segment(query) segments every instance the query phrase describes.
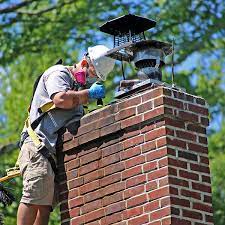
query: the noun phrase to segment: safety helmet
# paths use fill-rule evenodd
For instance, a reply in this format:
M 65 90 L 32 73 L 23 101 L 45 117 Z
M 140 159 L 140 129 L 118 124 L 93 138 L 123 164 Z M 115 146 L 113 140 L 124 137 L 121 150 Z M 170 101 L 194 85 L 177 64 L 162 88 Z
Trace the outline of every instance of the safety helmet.
M 88 48 L 88 55 L 90 58 L 91 62 L 93 65 L 95 69 L 97 75 L 101 80 L 105 81 L 108 74 L 112 71 L 115 64 L 115 59 L 113 59 L 109 57 L 106 56 L 106 54 L 110 49 L 103 45 L 96 45 L 96 46 Z

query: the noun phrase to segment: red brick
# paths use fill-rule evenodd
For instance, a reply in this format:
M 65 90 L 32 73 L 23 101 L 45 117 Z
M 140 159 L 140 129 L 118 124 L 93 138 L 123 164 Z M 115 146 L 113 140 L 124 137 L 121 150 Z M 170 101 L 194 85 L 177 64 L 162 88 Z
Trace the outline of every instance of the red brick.
M 207 137 L 198 136 L 200 137 L 197 139 L 199 139 L 199 143 L 201 143 L 207 145 L 208 144 Z
M 187 125 L 187 130 L 192 131 L 203 134 L 206 134 L 206 128 L 202 127 L 199 125 L 190 123 L 190 124 Z
M 168 137 L 167 140 L 167 144 L 170 145 L 181 148 L 186 149 L 186 142 L 185 141 L 174 138 L 174 139 Z
M 190 180 L 199 180 L 199 175 L 195 173 L 189 172 L 191 171 L 179 170 L 179 176 Z
M 77 217 L 73 219 L 72 220 L 70 223 L 72 225 L 83 225 L 85 221 L 84 220 L 84 216 L 81 216 Z
M 98 180 L 94 181 L 90 183 L 88 183 L 80 187 L 80 194 L 82 194 L 82 195 L 86 193 L 90 192 L 99 188 L 100 186 L 100 182 L 101 181 Z
M 208 154 L 208 148 L 204 146 L 192 143 L 188 143 L 188 148 L 190 151 L 194 151 L 195 152 Z
M 149 101 L 148 101 L 137 106 L 137 110 L 138 114 L 140 114 L 144 112 L 146 112 L 152 109 L 153 108 L 153 104 L 151 100 Z
M 99 162 L 99 167 L 104 167 L 108 165 L 113 164 L 120 161 L 120 153 L 115 153 L 115 154 L 107 156 L 107 157 L 102 158 Z
M 148 151 L 150 151 L 154 149 L 156 149 L 156 141 L 154 140 L 155 141 L 146 142 L 141 146 L 142 148 L 142 153 L 144 153 Z
M 188 104 L 188 106 L 189 110 L 198 114 L 201 114 L 207 116 L 208 114 L 208 109 L 204 107 L 199 106 L 191 104 Z
M 150 213 L 150 220 L 152 221 L 162 219 L 167 216 L 170 215 L 170 207 L 167 207 L 160 209 L 156 211 Z
M 114 214 L 106 216 L 105 217 L 101 219 L 101 225 L 105 225 L 114 224 L 117 222 L 122 221 L 123 217 L 122 219 L 122 213 L 114 213 Z
M 121 173 L 118 173 L 108 176 L 105 177 L 100 180 L 100 186 L 103 187 L 110 184 L 121 181 L 122 177 Z
M 104 172 L 103 169 L 100 169 L 96 170 L 87 174 L 86 173 L 84 177 L 84 181 L 85 185 L 87 183 L 89 183 L 95 180 L 102 178 L 104 176 Z
M 139 136 L 141 134 L 141 130 L 131 127 L 129 128 L 127 128 L 125 129 L 123 134 L 122 135 L 121 140 L 125 140 L 135 136 Z
M 91 172 L 99 168 L 99 164 L 98 161 L 94 161 L 96 162 L 92 162 L 83 166 L 79 168 L 79 175 L 83 175 Z
M 82 135 L 78 138 L 78 142 L 80 146 L 81 145 L 90 141 L 92 141 L 100 137 L 100 131 L 98 130 L 94 130 L 96 131 L 93 131 L 89 133 Z
M 139 206 L 139 207 L 132 208 L 130 209 L 126 209 L 126 211 L 124 211 L 123 216 L 123 218 L 127 220 L 128 219 L 133 218 L 131 217 L 136 217 L 143 214 L 143 206 Z
M 85 194 L 84 196 L 84 200 L 85 204 L 88 202 L 90 202 L 103 197 L 103 194 L 101 190 L 99 190 L 89 193 Z
M 80 177 L 69 181 L 68 184 L 68 188 L 71 189 L 79 187 L 84 184 L 83 177 Z
M 143 168 L 144 172 L 148 172 L 154 170 L 156 170 L 158 166 L 158 165 L 157 161 L 152 161 L 154 162 L 149 162 L 143 165 Z
M 183 109 L 184 107 L 183 106 L 183 102 L 175 99 L 174 98 L 164 97 L 163 96 L 164 105 L 172 106 L 178 108 Z
M 204 117 L 202 117 L 200 118 L 200 122 L 203 126 L 207 126 L 205 127 L 209 126 L 209 119 Z
M 80 162 L 79 159 L 75 159 L 73 160 L 72 160 L 65 164 L 66 171 L 68 171 L 79 167 L 80 166 Z
M 191 113 L 183 111 L 179 111 L 179 112 L 178 116 L 183 120 L 189 121 L 192 122 L 198 123 L 198 115 Z
M 148 153 L 147 153 L 146 157 L 146 161 L 152 161 L 159 158 L 165 157 L 167 154 L 167 148 L 165 147 L 151 151 Z
M 185 180 L 172 177 L 169 177 L 169 183 L 172 184 L 185 187 L 189 187 L 189 185 L 188 181 Z
M 192 133 L 179 130 L 177 130 L 176 133 L 177 137 L 184 139 L 191 140 L 192 141 L 196 141 L 196 135 L 195 135 Z
M 209 174 L 210 173 L 209 168 L 208 166 L 204 166 L 196 164 L 191 163 L 190 166 L 190 168 L 191 170 L 203 173 L 205 173 Z
M 169 177 L 167 176 L 159 179 L 158 178 L 159 187 L 161 187 L 165 186 L 169 184 Z
M 126 189 L 124 192 L 124 197 L 125 199 L 136 196 L 137 195 L 139 195 L 145 192 L 145 186 L 143 185 L 138 185 L 140 186 L 136 186 L 132 188 Z
M 183 161 L 179 158 L 180 159 L 168 158 L 168 164 L 171 166 L 176 166 L 178 168 L 182 168 L 187 169 L 187 162 Z
M 165 168 L 161 168 L 156 171 L 151 171 L 153 172 L 148 173 L 148 180 L 151 181 L 155 179 L 157 179 L 161 177 L 166 176 L 169 174 L 168 171 L 168 167 L 163 167 Z
M 191 225 L 192 224 L 191 221 L 190 221 L 183 219 L 172 217 L 171 220 L 171 224 L 176 225 Z
M 122 178 L 123 180 L 129 178 L 129 177 L 133 177 L 142 173 L 142 166 L 140 165 L 141 166 L 137 166 L 130 169 L 126 169 L 126 170 L 122 172 Z
M 201 220 L 203 219 L 202 214 L 199 212 L 195 212 L 197 211 L 184 209 L 181 211 L 183 211 L 183 215 L 184 217 L 196 219 Z
M 80 216 L 80 207 L 75 208 L 71 209 L 70 210 L 66 212 L 61 214 L 61 220 L 68 219 L 69 218 L 73 219 L 72 218 Z
M 124 141 L 123 144 L 123 148 L 125 149 L 135 146 L 144 142 L 144 136 L 142 135 L 138 135 L 140 136 L 133 137 Z
M 206 176 L 202 175 L 202 182 L 205 182 L 211 184 L 211 178 L 208 176 Z
M 170 195 L 169 192 L 169 187 L 163 187 L 152 191 L 149 193 L 149 197 L 150 201 L 161 198 L 165 196 L 169 196 Z
M 82 196 L 69 200 L 69 207 L 70 209 L 76 207 L 80 206 L 84 204 L 84 200 Z
M 125 189 L 125 183 L 123 182 L 119 182 L 121 183 L 110 184 L 112 185 L 107 186 L 103 189 L 102 190 L 102 195 L 104 196 L 109 195 L 113 193 L 118 192 Z
M 142 165 L 145 161 L 145 157 L 144 155 L 140 155 L 135 157 L 134 157 L 125 161 L 125 168 L 127 169 L 133 167 L 137 165 Z
M 206 221 L 207 222 L 213 223 L 214 221 L 213 216 L 209 215 L 205 215 Z
M 139 185 L 145 183 L 146 183 L 147 179 L 146 178 L 146 174 L 141 174 L 143 175 L 139 175 L 135 177 L 131 178 L 126 181 L 126 188 L 127 188 Z
M 114 133 L 120 130 L 121 128 L 121 123 L 119 122 L 112 124 L 105 127 L 101 128 L 100 132 L 100 136 L 102 137 L 106 135 Z
M 180 198 L 172 196 L 170 199 L 171 199 L 171 203 L 174 205 L 176 205 L 190 208 L 190 201 L 185 199 Z
M 123 129 L 134 125 L 139 124 L 143 121 L 142 115 L 136 115 L 138 116 L 134 116 L 121 121 L 121 129 Z
M 151 201 L 144 205 L 144 210 L 146 213 L 156 210 L 160 208 L 160 201 L 158 200 L 151 200 Z
M 123 201 L 119 202 L 118 202 L 110 205 L 106 207 L 105 208 L 105 214 L 108 215 L 118 212 L 119 212 L 125 209 L 126 207 L 126 203 Z
M 203 202 L 212 204 L 212 197 L 207 195 L 204 195 L 204 199 Z
M 120 152 L 123 148 L 123 147 L 122 143 L 118 142 L 120 143 L 116 143 L 112 145 L 106 147 L 102 149 L 102 157 L 105 157 L 109 155 L 113 154 L 117 152 Z
M 66 151 L 74 148 L 78 146 L 78 139 L 76 138 L 73 139 L 63 144 L 63 151 Z
M 149 216 L 147 215 L 142 215 L 142 216 L 134 218 L 135 219 L 128 220 L 128 225 L 138 225 L 136 224 L 140 225 L 144 224 L 148 222 L 149 222 Z
M 72 179 L 77 178 L 78 174 L 78 170 L 77 169 L 73 169 L 75 170 L 68 171 L 65 175 L 63 180 L 67 180 L 68 181 Z
M 84 204 L 81 208 L 82 215 L 83 214 L 85 214 L 91 211 L 93 211 L 99 208 L 102 208 L 103 204 L 102 206 L 102 200 L 101 199 L 88 203 Z
M 178 157 L 181 158 L 187 159 L 189 161 L 190 160 L 197 161 L 198 159 L 197 155 L 195 154 L 184 151 L 178 151 Z
M 125 165 L 124 162 L 121 161 L 121 162 L 105 167 L 104 171 L 104 175 L 106 176 L 114 173 L 119 172 L 125 169 Z
M 131 157 L 139 155 L 141 152 L 141 147 L 139 146 L 134 146 L 136 147 L 132 147 L 128 149 L 125 151 L 121 152 L 121 159 L 125 160 L 126 159 L 131 158 Z
M 161 128 L 156 129 L 149 132 L 144 135 L 145 141 L 148 142 L 146 141 L 151 141 L 156 139 L 158 138 L 166 135 L 166 129 L 165 127 L 161 127 Z
M 99 128 L 107 126 L 115 122 L 115 117 L 112 113 L 111 115 L 104 117 L 102 117 L 102 118 L 98 120 L 98 127 L 96 128 Z
M 212 210 L 212 206 L 211 206 L 201 203 L 194 202 L 193 205 L 193 209 L 194 209 L 204 212 L 212 213 L 213 211 Z
M 127 208 L 136 207 L 134 206 L 145 205 L 143 204 L 147 203 L 148 199 L 147 198 L 147 194 L 144 194 L 137 196 L 127 200 Z
M 115 116 L 115 119 L 116 121 L 125 119 L 126 118 L 131 117 L 135 115 L 136 115 L 136 106 L 132 107 L 130 107 L 122 110 L 118 112 Z
M 85 223 L 93 221 L 103 217 L 104 215 L 104 209 L 98 209 L 100 210 L 96 210 L 91 212 L 87 214 L 85 214 Z
M 78 193 L 79 195 L 78 190 L 77 188 L 70 190 L 68 194 L 68 199 L 70 199 L 75 198 L 79 196 Z
M 122 192 L 117 192 L 114 194 L 109 195 L 103 198 L 103 206 L 105 206 L 109 205 L 113 203 L 119 202 L 119 201 L 123 200 L 123 192 L 121 191 Z
M 208 185 L 203 184 L 199 183 L 192 182 L 192 187 L 194 190 L 198 190 L 204 192 L 211 193 L 211 187 Z
M 81 166 L 91 162 L 94 161 L 95 161 L 101 158 L 101 151 L 99 150 L 96 151 L 91 153 L 83 156 L 81 157 L 80 158 L 80 164 Z
M 163 95 L 164 94 L 163 91 L 164 91 L 162 87 L 157 87 L 157 88 L 149 90 L 145 93 L 142 95 L 142 101 L 144 102 L 149 100 Z
M 144 121 L 155 118 L 156 117 L 163 115 L 165 112 L 164 106 L 161 106 L 145 113 L 144 114 Z
M 148 181 L 146 184 L 146 190 L 147 192 L 157 189 L 157 181 L 155 180 L 153 181 Z
M 171 197 L 167 197 L 160 199 L 160 204 L 161 208 L 171 205 Z
M 135 97 L 123 100 L 123 101 L 118 104 L 118 109 L 121 110 L 132 106 L 136 106 L 141 103 L 141 98 L 142 97 L 139 96 Z
M 84 134 L 87 133 L 88 133 L 96 129 L 98 129 L 98 119 L 97 121 L 91 122 L 87 124 L 85 124 L 79 127 L 78 132 L 77 136 L 78 134 L 79 136 Z
M 157 148 L 163 147 L 163 146 L 167 145 L 167 138 L 166 137 L 162 137 L 162 138 L 156 140 L 156 144 Z
M 191 191 L 189 190 L 181 189 L 181 193 L 180 191 L 181 195 L 182 195 L 186 197 L 193 198 L 200 200 L 201 200 L 201 194 L 198 192 Z
M 173 119 L 168 117 L 165 117 L 166 126 L 167 125 L 169 125 L 177 128 L 181 128 L 185 129 L 185 125 L 184 121 L 180 120 Z

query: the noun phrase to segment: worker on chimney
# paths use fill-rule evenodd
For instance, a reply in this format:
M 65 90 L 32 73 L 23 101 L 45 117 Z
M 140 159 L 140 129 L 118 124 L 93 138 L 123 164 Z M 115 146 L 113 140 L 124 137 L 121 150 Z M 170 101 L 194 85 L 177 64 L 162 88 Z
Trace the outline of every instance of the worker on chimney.
M 105 94 L 105 89 L 102 83 L 97 82 L 93 83 L 93 81 L 100 80 L 105 80 L 108 73 L 113 69 L 115 61 L 105 55 L 109 49 L 101 44 L 93 47 L 88 48 L 88 52 L 79 63 L 72 65 L 74 66 L 55 65 L 46 70 L 41 76 L 39 80 L 31 102 L 28 119 L 26 121 L 21 137 L 21 149 L 18 160 L 20 171 L 23 178 L 23 189 L 22 196 L 18 210 L 17 217 L 17 225 L 47 225 L 49 220 L 49 216 L 56 200 L 57 193 L 57 184 L 55 181 L 57 171 L 56 164 L 56 151 L 55 147 L 58 136 L 58 132 L 61 128 L 66 127 L 73 122 L 74 126 L 79 123 L 84 111 L 82 105 L 88 103 L 90 99 L 97 99 L 104 98 Z M 84 86 L 87 82 L 92 83 L 89 89 L 78 90 L 80 86 Z

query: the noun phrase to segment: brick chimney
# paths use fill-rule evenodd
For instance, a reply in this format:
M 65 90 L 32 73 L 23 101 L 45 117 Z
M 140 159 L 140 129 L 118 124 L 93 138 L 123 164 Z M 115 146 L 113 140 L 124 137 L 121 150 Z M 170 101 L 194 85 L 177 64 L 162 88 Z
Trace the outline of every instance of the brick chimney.
M 204 99 L 169 87 L 158 86 L 140 92 L 89 114 L 83 117 L 77 134 L 73 136 L 69 132 L 63 135 L 62 149 L 58 156 L 59 165 L 61 225 L 69 225 L 106 225 L 110 224 L 119 225 L 139 225 L 143 224 L 154 225 L 213 225 L 213 219 L 211 189 L 206 130 L 208 123 L 208 114 L 207 105 Z

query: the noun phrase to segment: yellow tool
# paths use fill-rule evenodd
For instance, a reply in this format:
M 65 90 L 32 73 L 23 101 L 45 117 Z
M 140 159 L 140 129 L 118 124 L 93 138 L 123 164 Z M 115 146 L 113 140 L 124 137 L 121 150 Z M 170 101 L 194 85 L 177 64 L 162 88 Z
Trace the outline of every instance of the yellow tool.
M 0 182 L 2 182 L 18 176 L 20 176 L 20 172 L 19 167 L 12 167 L 14 168 L 10 168 L 6 170 L 7 175 L 3 177 L 0 178 Z

